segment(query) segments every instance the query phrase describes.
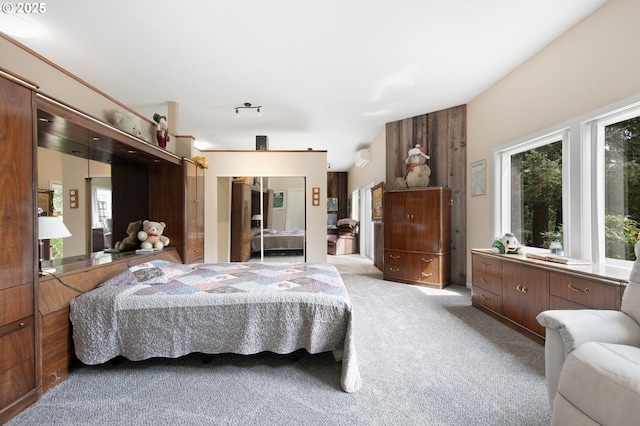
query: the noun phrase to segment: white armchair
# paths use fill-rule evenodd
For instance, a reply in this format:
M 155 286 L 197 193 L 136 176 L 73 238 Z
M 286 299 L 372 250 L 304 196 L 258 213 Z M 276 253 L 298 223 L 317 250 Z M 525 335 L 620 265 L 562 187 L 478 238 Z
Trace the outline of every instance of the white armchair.
M 546 378 L 552 410 L 552 425 L 640 424 L 640 262 L 636 261 L 632 269 L 628 285 L 623 295 L 621 311 L 605 310 L 553 310 L 540 313 L 537 318 L 538 322 L 546 328 L 545 357 Z M 635 246 L 636 256 L 640 258 L 640 242 Z

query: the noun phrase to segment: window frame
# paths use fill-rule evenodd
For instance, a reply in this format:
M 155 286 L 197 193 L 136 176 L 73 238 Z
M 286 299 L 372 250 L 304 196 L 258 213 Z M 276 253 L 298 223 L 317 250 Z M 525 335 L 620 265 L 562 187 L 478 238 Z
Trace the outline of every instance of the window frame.
M 492 149 L 493 171 L 493 225 L 494 237 L 510 231 L 510 212 L 511 206 L 510 177 L 511 155 L 539 147 L 551 142 L 562 140 L 563 218 L 563 235 L 564 251 L 567 256 L 588 259 L 595 263 L 631 268 L 633 261 L 605 258 L 604 211 L 604 129 L 607 125 L 635 117 L 640 116 L 640 93 L 631 97 L 559 124 L 537 133 Z M 543 251 L 534 247 L 525 247 L 529 251 Z

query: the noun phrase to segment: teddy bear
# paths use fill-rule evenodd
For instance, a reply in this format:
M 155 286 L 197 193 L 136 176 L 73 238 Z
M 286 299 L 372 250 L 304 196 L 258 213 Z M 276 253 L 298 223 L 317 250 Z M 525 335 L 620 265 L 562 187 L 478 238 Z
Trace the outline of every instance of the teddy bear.
M 191 158 L 191 159 L 202 168 L 204 169 L 208 169 L 208 167 L 209 167 L 207 158 L 203 156 L 195 156 Z
M 138 238 L 138 234 L 143 228 L 143 220 L 137 220 L 139 221 L 130 222 L 128 226 L 126 232 L 128 236 L 121 241 L 115 242 L 114 248 L 120 251 L 129 251 L 138 249 L 140 246 L 140 241 Z
M 397 177 L 395 183 L 396 190 L 397 189 L 420 187 L 424 187 L 428 186 L 431 173 L 430 167 L 426 164 L 426 160 L 430 158 L 425 152 L 424 148 L 417 144 L 416 146 L 408 151 L 408 156 L 404 163 L 408 165 L 407 172 L 404 177 Z
M 138 138 L 142 138 L 141 127 L 141 123 L 140 118 L 131 114 L 127 113 L 123 113 L 116 111 L 114 114 L 114 118 L 113 123 L 115 127 L 129 134 Z
M 496 237 L 492 245 L 492 251 L 496 253 L 505 254 L 519 254 L 523 253 L 523 249 L 515 235 L 512 233 L 506 233 L 500 237 Z
M 153 120 L 157 123 L 156 134 L 157 141 L 160 148 L 166 149 L 166 143 L 170 141 L 170 137 L 168 133 L 168 125 L 166 117 L 162 116 L 157 113 L 153 114 Z
M 165 222 L 157 222 L 148 220 L 144 220 L 142 224 L 142 230 L 138 232 L 137 237 L 142 242 L 140 247 L 143 249 L 156 248 L 161 249 L 169 245 L 170 239 L 162 234 L 166 226 Z

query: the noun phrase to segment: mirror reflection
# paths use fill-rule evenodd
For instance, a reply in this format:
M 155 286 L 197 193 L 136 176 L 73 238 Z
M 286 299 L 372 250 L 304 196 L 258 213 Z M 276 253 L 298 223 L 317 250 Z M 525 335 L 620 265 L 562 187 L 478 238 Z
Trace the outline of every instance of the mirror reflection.
M 44 260 L 50 260 L 85 255 L 112 247 L 112 228 L 111 165 L 45 148 L 38 147 L 38 214 L 45 216 L 60 216 L 72 235 L 64 239 L 55 239 L 45 242 Z
M 237 177 L 231 179 L 230 204 L 229 214 L 230 220 L 230 238 L 229 259 L 236 262 L 259 261 L 305 261 L 306 228 L 305 203 L 305 177 Z

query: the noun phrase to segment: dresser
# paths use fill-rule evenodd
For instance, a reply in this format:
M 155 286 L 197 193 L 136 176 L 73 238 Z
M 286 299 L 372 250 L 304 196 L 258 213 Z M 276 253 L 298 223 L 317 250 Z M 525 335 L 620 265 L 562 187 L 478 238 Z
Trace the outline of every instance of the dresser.
M 427 286 L 442 289 L 450 283 L 451 257 L 451 239 L 450 235 L 451 219 L 451 193 L 449 189 L 438 187 L 428 187 L 419 189 L 385 190 L 383 196 L 384 248 L 383 273 L 384 279 L 403 283 Z
M 35 225 L 37 201 L 33 180 L 34 160 L 34 95 L 32 89 L 10 79 L 0 77 L 0 145 L 4 153 L 0 156 L 0 178 L 3 195 L 0 199 L 0 258 L 0 270 L 2 277 L 0 281 L 0 425 L 36 400 L 40 384 L 36 350 L 38 319 L 35 315 L 37 295 L 34 289 L 37 264 Z
M 539 343 L 544 342 L 545 330 L 537 321 L 536 317 L 540 312 L 550 309 L 608 309 L 619 310 L 623 293 L 629 274 L 629 270 L 598 265 L 564 265 L 527 258 L 523 255 L 503 255 L 492 252 L 488 249 L 472 249 L 472 305 L 493 316 L 507 325 L 521 332 Z

